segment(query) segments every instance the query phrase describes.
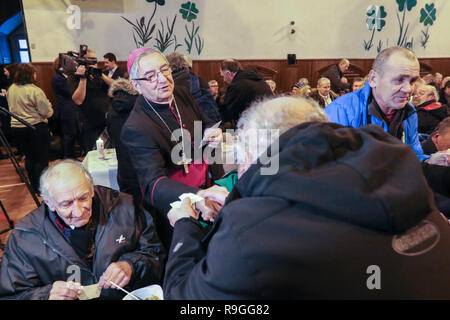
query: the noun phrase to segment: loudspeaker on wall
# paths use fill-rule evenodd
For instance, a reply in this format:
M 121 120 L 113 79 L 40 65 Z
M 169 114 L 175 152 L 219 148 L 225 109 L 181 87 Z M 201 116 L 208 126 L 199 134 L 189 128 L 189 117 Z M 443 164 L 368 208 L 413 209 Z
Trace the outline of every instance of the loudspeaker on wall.
M 295 65 L 296 63 L 296 54 L 289 54 L 288 53 L 287 58 L 288 65 Z

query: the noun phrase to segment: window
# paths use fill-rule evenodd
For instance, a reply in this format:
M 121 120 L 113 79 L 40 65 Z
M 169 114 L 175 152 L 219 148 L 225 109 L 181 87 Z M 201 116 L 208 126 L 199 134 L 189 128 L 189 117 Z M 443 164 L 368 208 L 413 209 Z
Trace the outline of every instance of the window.
M 23 63 L 29 63 L 30 61 L 28 50 L 28 46 L 27 41 L 26 39 L 18 39 L 19 48 L 20 60 Z

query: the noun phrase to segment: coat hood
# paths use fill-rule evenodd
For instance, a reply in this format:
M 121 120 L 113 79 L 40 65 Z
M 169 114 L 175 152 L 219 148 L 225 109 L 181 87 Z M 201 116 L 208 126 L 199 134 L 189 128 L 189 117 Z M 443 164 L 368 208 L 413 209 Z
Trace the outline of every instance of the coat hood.
M 139 94 L 132 86 L 129 80 L 120 78 L 111 83 L 111 85 L 108 91 L 108 95 L 112 98 L 111 104 L 113 109 L 117 112 L 121 113 L 122 112 L 130 112 L 133 107 L 137 97 Z
M 129 94 L 130 95 L 139 95 L 139 94 L 133 87 L 128 79 L 121 78 L 117 78 L 119 79 L 113 81 L 110 86 L 108 92 L 108 96 L 112 98 L 117 91 L 121 90 Z
M 394 234 L 404 231 L 417 224 L 435 208 L 432 193 L 424 178 L 419 160 L 409 146 L 386 133 L 376 125 L 369 125 L 356 129 L 333 123 L 304 123 L 291 129 L 281 136 L 279 142 L 279 169 L 276 175 L 262 175 L 260 169 L 270 165 L 263 165 L 259 162 L 251 166 L 237 182 L 234 192 L 243 197 L 273 197 L 285 199 L 302 211 L 335 219 L 367 228 Z

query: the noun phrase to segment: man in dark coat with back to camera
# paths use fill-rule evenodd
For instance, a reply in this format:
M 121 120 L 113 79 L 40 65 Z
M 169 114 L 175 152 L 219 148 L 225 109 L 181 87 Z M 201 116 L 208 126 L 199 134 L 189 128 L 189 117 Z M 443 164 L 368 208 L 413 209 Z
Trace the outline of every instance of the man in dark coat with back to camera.
M 233 59 L 228 59 L 221 62 L 220 72 L 224 82 L 228 84 L 224 100 L 223 108 L 225 109 L 224 121 L 229 122 L 232 128 L 234 128 L 242 112 L 249 107 L 252 102 L 257 99 L 266 96 L 274 96 L 269 86 L 258 73 L 255 69 L 250 69 L 244 70 L 239 62 Z
M 167 263 L 164 284 L 164 296 L 169 299 L 435 299 L 450 299 L 450 278 L 447 271 L 449 262 L 450 230 L 448 222 L 435 207 L 432 193 L 423 176 L 419 161 L 411 148 L 373 125 L 356 129 L 325 121 L 326 116 L 311 117 L 313 113 L 306 105 L 312 103 L 302 98 L 283 97 L 253 106 L 243 114 L 238 124 L 240 140 L 248 143 L 237 150 L 246 150 L 243 155 L 248 161 L 239 164 L 240 177 L 226 200 L 217 192 L 203 195 L 225 203 L 209 233 L 195 220 L 198 215 L 186 198 L 180 209 L 172 209 L 168 216 L 174 224 L 174 236 Z M 261 129 L 279 129 L 281 125 L 292 126 L 277 139 L 272 136 L 270 148 L 262 158 L 253 146 L 260 146 L 265 135 L 254 135 Z M 275 161 L 279 161 L 278 171 L 268 175 L 264 170 Z M 312 122 L 300 123 L 298 114 L 302 108 L 306 111 L 303 117 Z M 288 105 L 285 99 L 299 99 L 298 103 Z
M 4 253 L 0 270 L 0 299 L 36 300 L 74 300 L 81 297 L 83 286 L 97 285 L 100 299 L 121 299 L 125 296 L 115 285 L 121 286 L 129 292 L 161 281 L 165 252 L 157 235 L 150 214 L 134 203 L 130 195 L 100 186 L 94 186 L 92 177 L 79 161 L 67 159 L 48 167 L 41 177 L 41 191 L 44 201 L 40 207 L 27 215 L 17 223 L 9 237 Z

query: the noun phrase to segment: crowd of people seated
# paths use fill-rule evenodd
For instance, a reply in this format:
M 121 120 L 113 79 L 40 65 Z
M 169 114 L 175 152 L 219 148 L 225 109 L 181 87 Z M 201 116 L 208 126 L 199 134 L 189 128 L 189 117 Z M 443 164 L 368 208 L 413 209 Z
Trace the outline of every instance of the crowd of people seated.
M 342 59 L 321 74 L 315 86 L 306 78 L 301 78 L 286 92 L 281 92 L 273 79 L 265 79 L 254 69 L 245 69 L 235 58 L 221 61 L 219 72 L 226 86 L 220 89 L 218 79 L 204 79 L 192 71 L 192 59 L 179 53 L 164 54 L 154 48 L 138 48 L 128 55 L 126 70 L 120 70 L 113 52 L 103 55 L 104 72 L 99 76 L 88 72 L 89 67 L 81 65 L 72 74 L 62 68 L 58 58 L 54 63 L 55 74 L 50 82 L 57 102 L 53 107 L 42 90 L 33 84 L 37 73 L 31 64 L 4 67 L 4 93 L 9 110 L 34 126 L 35 130 L 11 119 L 9 138 L 25 157 L 26 170 L 33 187 L 43 198 L 42 205 L 17 223 L 8 240 L 0 267 L 0 299 L 74 300 L 80 297 L 83 287 L 96 284 L 101 292 L 99 299 L 121 299 L 124 295 L 118 286 L 130 291 L 152 284 L 162 285 L 166 299 L 392 299 L 449 298 L 450 278 L 445 276 L 448 262 L 450 199 L 450 79 L 438 73 L 421 78 L 418 59 L 409 49 L 392 47 L 379 52 L 368 75 L 349 80 L 344 76 L 350 66 L 349 59 Z M 90 173 L 79 160 L 94 148 L 96 139 L 105 133 L 110 138 L 118 159 L 117 178 L 120 191 L 96 186 Z M 50 130 L 47 119 L 53 118 L 60 127 L 62 160 L 49 166 Z M 230 148 L 236 170 L 224 172 L 224 147 Z M 382 267 L 382 287 L 367 273 L 374 264 Z M 96 51 L 88 50 L 87 57 L 96 59 Z M 232 129 L 232 140 L 223 133 Z

